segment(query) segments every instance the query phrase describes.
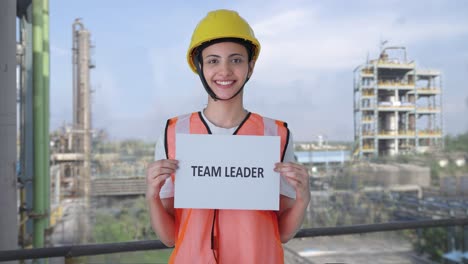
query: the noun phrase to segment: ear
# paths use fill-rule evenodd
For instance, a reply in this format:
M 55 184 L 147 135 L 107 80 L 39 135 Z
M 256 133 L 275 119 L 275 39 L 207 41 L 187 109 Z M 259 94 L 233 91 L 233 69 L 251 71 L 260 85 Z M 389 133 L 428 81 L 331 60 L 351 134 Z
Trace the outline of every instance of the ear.
M 249 62 L 249 69 L 248 78 L 250 78 L 253 73 L 255 65 L 255 60 L 254 62 L 253 60 Z

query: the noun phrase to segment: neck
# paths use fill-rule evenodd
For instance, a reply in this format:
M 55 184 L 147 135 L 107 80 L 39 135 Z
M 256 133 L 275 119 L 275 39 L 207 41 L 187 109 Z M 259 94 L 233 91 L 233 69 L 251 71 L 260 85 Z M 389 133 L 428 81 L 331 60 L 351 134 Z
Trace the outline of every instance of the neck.
M 219 100 L 215 101 L 209 96 L 207 107 L 203 110 L 206 117 L 210 122 L 219 127 L 226 128 L 230 128 L 238 126 L 243 121 L 246 116 L 248 112 L 243 107 L 242 95 L 240 94 L 234 98 L 230 100 L 225 101 Z

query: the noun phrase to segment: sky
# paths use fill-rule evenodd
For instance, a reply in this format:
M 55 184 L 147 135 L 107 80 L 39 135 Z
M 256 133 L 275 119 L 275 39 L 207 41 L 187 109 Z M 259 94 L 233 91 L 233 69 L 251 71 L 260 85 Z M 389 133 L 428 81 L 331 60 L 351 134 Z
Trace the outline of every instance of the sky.
M 95 130 L 105 129 L 113 140 L 138 139 L 155 141 L 161 133 L 167 118 L 203 109 L 207 102 L 207 96 L 198 77 L 187 66 L 186 55 L 192 32 L 196 25 L 210 10 L 229 9 L 236 11 L 249 22 L 261 44 L 261 52 L 252 77 L 244 89 L 244 106 L 250 111 L 287 122 L 296 141 L 316 141 L 319 134 L 329 140 L 352 141 L 354 137 L 353 112 L 353 70 L 359 65 L 378 56 L 381 42 L 387 40 L 389 46 L 405 46 L 409 60 L 414 60 L 419 68 L 440 70 L 443 75 L 443 124 L 445 133 L 454 135 L 468 131 L 468 12 L 468 1 L 461 0 L 443 1 L 428 0 L 400 1 L 395 0 L 379 1 L 366 0 L 358 1 L 333 0 L 329 1 L 254 1 L 250 0 L 232 1 L 167 1 L 81 0 L 65 1 L 51 0 L 50 6 L 51 84 L 50 91 L 51 131 L 72 122 L 72 24 L 76 18 L 81 18 L 84 25 L 90 32 L 93 45 L 92 59 L 97 67 L 91 70 L 92 104 L 92 122 Z

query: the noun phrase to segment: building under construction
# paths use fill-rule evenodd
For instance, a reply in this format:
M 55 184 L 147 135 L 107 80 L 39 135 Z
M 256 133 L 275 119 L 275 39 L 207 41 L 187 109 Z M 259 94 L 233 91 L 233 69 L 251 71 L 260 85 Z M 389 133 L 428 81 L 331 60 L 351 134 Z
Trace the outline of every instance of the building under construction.
M 355 146 L 354 155 L 361 159 L 382 156 L 389 156 L 402 154 L 430 152 L 443 147 L 442 96 L 442 80 L 441 73 L 437 70 L 419 69 L 414 61 L 408 61 L 405 47 L 387 47 L 382 49 L 378 59 L 369 60 L 364 64 L 357 67 L 354 71 L 354 124 Z

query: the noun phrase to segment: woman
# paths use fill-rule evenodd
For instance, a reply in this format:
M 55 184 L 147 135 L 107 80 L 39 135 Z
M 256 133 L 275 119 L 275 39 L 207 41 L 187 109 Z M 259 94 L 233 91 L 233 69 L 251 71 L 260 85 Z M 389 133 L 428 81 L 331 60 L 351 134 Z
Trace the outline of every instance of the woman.
M 147 167 L 147 181 L 148 187 L 146 195 L 149 204 L 152 227 L 166 246 L 175 246 L 169 263 L 284 263 L 282 243 L 289 241 L 301 226 L 310 197 L 308 172 L 305 167 L 294 162 L 292 138 L 288 129 L 286 123 L 261 116 L 246 110 L 243 104 L 243 89 L 253 72 L 260 50 L 260 44 L 249 24 L 234 11 L 226 10 L 217 10 L 208 13 L 206 17 L 200 21 L 193 33 L 191 43 L 187 53 L 188 64 L 199 77 L 209 96 L 207 107 L 201 111 L 169 119 L 164 132 L 156 146 L 155 161 Z M 281 175 L 280 200 L 280 211 L 242 210 L 192 209 L 174 209 L 174 173 L 178 167 L 178 162 L 175 158 L 175 133 L 281 136 L 281 162 L 277 163 L 274 170 Z

